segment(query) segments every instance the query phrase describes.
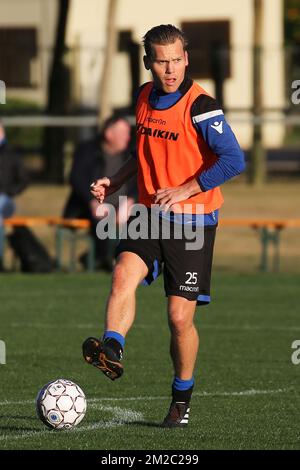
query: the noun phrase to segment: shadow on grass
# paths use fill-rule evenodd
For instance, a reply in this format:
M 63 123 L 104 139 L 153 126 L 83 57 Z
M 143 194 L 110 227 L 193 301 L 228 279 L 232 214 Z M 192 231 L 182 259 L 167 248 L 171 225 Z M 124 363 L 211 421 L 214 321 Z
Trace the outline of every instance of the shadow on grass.
M 6 425 L 8 426 L 2 426 L 0 423 L 0 431 L 13 431 L 20 432 L 29 431 L 34 433 L 34 432 L 38 433 L 40 430 L 41 429 L 30 427 L 12 426 Z
M 148 422 L 142 421 L 134 421 L 126 423 L 127 426 L 144 427 L 161 428 L 161 423 Z
M 26 431 L 37 432 L 40 430 L 37 428 L 25 426 L 23 426 L 20 422 L 20 426 L 11 424 L 3 424 L 2 425 L 1 420 L 19 420 L 24 422 L 24 424 L 29 421 L 36 421 L 37 423 L 37 418 L 33 416 L 15 415 L 0 415 L 0 431 L 15 431 L 19 432 Z
M 29 416 L 19 415 L 18 416 L 14 415 L 0 415 L 0 420 L 3 419 L 16 419 L 23 420 L 33 420 L 37 421 L 37 417 L 33 416 Z

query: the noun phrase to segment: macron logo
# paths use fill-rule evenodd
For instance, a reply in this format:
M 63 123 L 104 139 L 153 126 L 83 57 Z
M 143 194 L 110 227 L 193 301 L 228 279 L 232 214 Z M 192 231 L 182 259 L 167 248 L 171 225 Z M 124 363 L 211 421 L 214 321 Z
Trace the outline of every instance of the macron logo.
M 217 121 L 213 123 L 215 124 L 210 126 L 212 127 L 212 128 L 216 130 L 219 134 L 222 134 L 223 132 L 223 121 L 219 122 Z

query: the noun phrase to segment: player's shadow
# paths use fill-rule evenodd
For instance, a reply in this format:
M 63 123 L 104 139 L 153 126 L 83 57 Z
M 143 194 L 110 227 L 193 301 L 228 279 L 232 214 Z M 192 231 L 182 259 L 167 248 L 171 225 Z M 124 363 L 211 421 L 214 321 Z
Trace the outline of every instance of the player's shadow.
M 11 426 L 4 426 L 0 425 L 0 430 L 3 431 L 15 431 L 20 432 L 24 431 L 37 432 L 39 431 L 39 429 L 31 427 Z
M 132 421 L 125 424 L 129 426 L 142 427 L 140 426 L 144 427 L 161 428 L 161 423 L 150 422 L 142 421 Z
M 26 422 L 29 420 L 34 420 L 38 419 L 32 416 L 17 415 L 19 416 L 13 415 L 0 415 L 0 430 L 3 431 L 19 431 L 17 432 L 24 431 L 30 431 L 35 432 L 33 431 L 38 431 L 38 429 L 33 427 L 13 425 L 6 424 L 2 424 L 1 421 L 3 419 L 8 420 L 6 419 L 14 420 L 18 420 Z

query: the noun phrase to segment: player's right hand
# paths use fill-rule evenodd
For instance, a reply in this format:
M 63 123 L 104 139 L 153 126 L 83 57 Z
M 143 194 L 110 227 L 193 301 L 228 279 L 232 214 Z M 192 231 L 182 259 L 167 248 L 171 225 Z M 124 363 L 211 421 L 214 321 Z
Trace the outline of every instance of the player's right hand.
M 108 177 L 104 177 L 97 180 L 90 185 L 92 195 L 96 198 L 99 203 L 102 204 L 104 200 L 104 199 L 109 193 L 114 192 L 107 189 L 110 187 L 111 183 L 110 179 Z

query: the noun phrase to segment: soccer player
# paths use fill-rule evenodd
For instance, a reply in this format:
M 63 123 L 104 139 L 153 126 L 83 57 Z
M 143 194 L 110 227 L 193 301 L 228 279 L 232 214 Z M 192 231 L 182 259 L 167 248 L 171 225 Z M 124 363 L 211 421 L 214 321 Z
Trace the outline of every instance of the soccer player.
M 122 239 L 117 248 L 117 259 L 113 274 L 111 291 L 107 304 L 104 336 L 100 339 L 89 337 L 83 344 L 83 354 L 86 361 L 98 368 L 114 381 L 123 374 L 122 358 L 126 335 L 133 323 L 135 315 L 135 293 L 138 286 L 143 280 L 149 284 L 157 277 L 163 263 L 165 292 L 168 299 L 168 321 L 171 335 L 170 352 L 174 368 L 174 379 L 172 385 L 172 401 L 168 412 L 162 423 L 162 427 L 180 427 L 188 425 L 191 398 L 194 385 L 194 368 L 198 351 L 199 337 L 194 322 L 196 306 L 210 303 L 210 281 L 214 241 L 219 212 L 223 199 L 219 186 L 243 171 L 245 166 L 243 153 L 217 102 L 187 75 L 188 56 L 184 34 L 173 25 L 160 25 L 149 30 L 143 38 L 145 51 L 144 62 L 146 69 L 151 71 L 153 81 L 145 84 L 139 89 L 136 107 L 137 137 L 136 153 L 115 175 L 101 178 L 92 184 L 91 192 L 100 203 L 137 172 L 138 176 L 139 202 L 148 208 L 149 220 L 152 216 L 152 204 L 159 204 L 161 220 L 168 219 L 174 226 L 178 221 L 177 216 L 181 214 L 179 222 L 200 228 L 205 233 L 202 249 L 187 250 L 185 237 L 165 239 L 159 233 L 159 238 Z

